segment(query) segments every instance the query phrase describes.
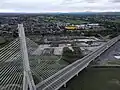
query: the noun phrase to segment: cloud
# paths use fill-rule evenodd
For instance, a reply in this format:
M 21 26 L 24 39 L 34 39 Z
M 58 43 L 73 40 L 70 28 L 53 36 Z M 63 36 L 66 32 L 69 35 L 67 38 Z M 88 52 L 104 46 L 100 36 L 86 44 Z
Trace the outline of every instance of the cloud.
M 76 12 L 91 11 L 120 11 L 120 3 L 116 3 L 115 4 L 116 0 L 112 1 L 114 0 L 98 0 L 100 1 L 96 0 L 4 0 L 4 1 L 2 0 L 0 4 L 0 12 L 39 12 L 37 13 L 44 12 Z
M 97 0 L 83 0 L 84 2 L 93 3 L 97 2 Z
M 117 2 L 115 3 L 120 2 L 120 0 L 110 0 L 113 2 Z

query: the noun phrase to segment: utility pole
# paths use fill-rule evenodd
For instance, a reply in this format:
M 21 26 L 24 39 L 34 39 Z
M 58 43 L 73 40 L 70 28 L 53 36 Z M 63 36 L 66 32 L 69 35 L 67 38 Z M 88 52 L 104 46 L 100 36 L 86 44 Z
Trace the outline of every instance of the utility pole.
M 23 62 L 24 71 L 23 84 L 23 90 L 29 90 L 27 89 L 32 90 L 36 90 L 36 89 L 32 75 L 30 68 L 29 62 L 27 49 L 25 36 L 23 24 L 18 24 L 19 35 L 20 41 L 21 50 L 22 54 Z

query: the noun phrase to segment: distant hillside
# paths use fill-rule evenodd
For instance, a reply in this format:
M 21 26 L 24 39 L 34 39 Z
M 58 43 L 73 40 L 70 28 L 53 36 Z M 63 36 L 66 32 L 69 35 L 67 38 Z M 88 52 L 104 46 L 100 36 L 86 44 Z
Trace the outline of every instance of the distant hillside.
M 59 14 L 70 15 L 93 15 L 99 13 L 97 12 L 71 12 L 69 13 L 61 13 Z
M 120 15 L 120 12 L 74 12 L 76 13 L 72 12 L 70 13 L 61 13 L 59 14 L 70 15 Z
M 11 16 L 24 15 L 87 15 L 96 14 L 96 12 L 73 12 L 65 13 L 59 12 L 61 13 L 58 12 L 54 13 L 50 12 L 52 13 L 0 13 L 0 16 Z
M 120 15 L 120 12 L 72 12 L 66 13 L 58 12 L 54 13 L 50 12 L 52 13 L 0 13 L 0 16 L 13 16 L 26 15 Z
M 98 15 L 120 15 L 120 12 L 101 12 L 103 13 L 99 13 Z

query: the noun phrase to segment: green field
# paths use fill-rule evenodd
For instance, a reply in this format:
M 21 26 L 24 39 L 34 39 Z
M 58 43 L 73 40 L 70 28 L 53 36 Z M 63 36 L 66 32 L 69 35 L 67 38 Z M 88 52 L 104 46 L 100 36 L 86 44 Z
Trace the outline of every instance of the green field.
M 5 43 L 5 39 L 2 37 L 0 37 L 0 44 Z
M 85 70 L 81 72 L 80 71 L 78 78 L 77 76 L 67 83 L 67 88 L 62 88 L 59 90 L 120 90 L 120 68 L 90 68 Z
M 77 20 L 66 20 L 65 22 L 73 24 L 78 24 L 89 23 L 87 21 Z
M 6 40 L 2 37 L 0 35 L 0 48 L 4 47 L 7 43 L 8 44 L 8 42 L 6 42 Z
M 119 18 L 118 20 L 112 20 L 112 22 L 119 23 L 120 23 L 120 22 Z

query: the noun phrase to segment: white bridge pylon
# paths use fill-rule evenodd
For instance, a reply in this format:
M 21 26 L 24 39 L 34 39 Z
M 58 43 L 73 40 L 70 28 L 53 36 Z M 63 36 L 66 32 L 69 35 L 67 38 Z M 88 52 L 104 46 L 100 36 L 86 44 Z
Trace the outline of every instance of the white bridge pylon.
M 35 84 L 33 79 L 30 67 L 29 62 L 27 49 L 25 36 L 23 24 L 18 24 L 19 35 L 20 41 L 21 50 L 22 54 L 23 62 L 24 71 L 23 84 L 23 90 L 28 90 L 28 88 L 31 90 L 36 90 Z

